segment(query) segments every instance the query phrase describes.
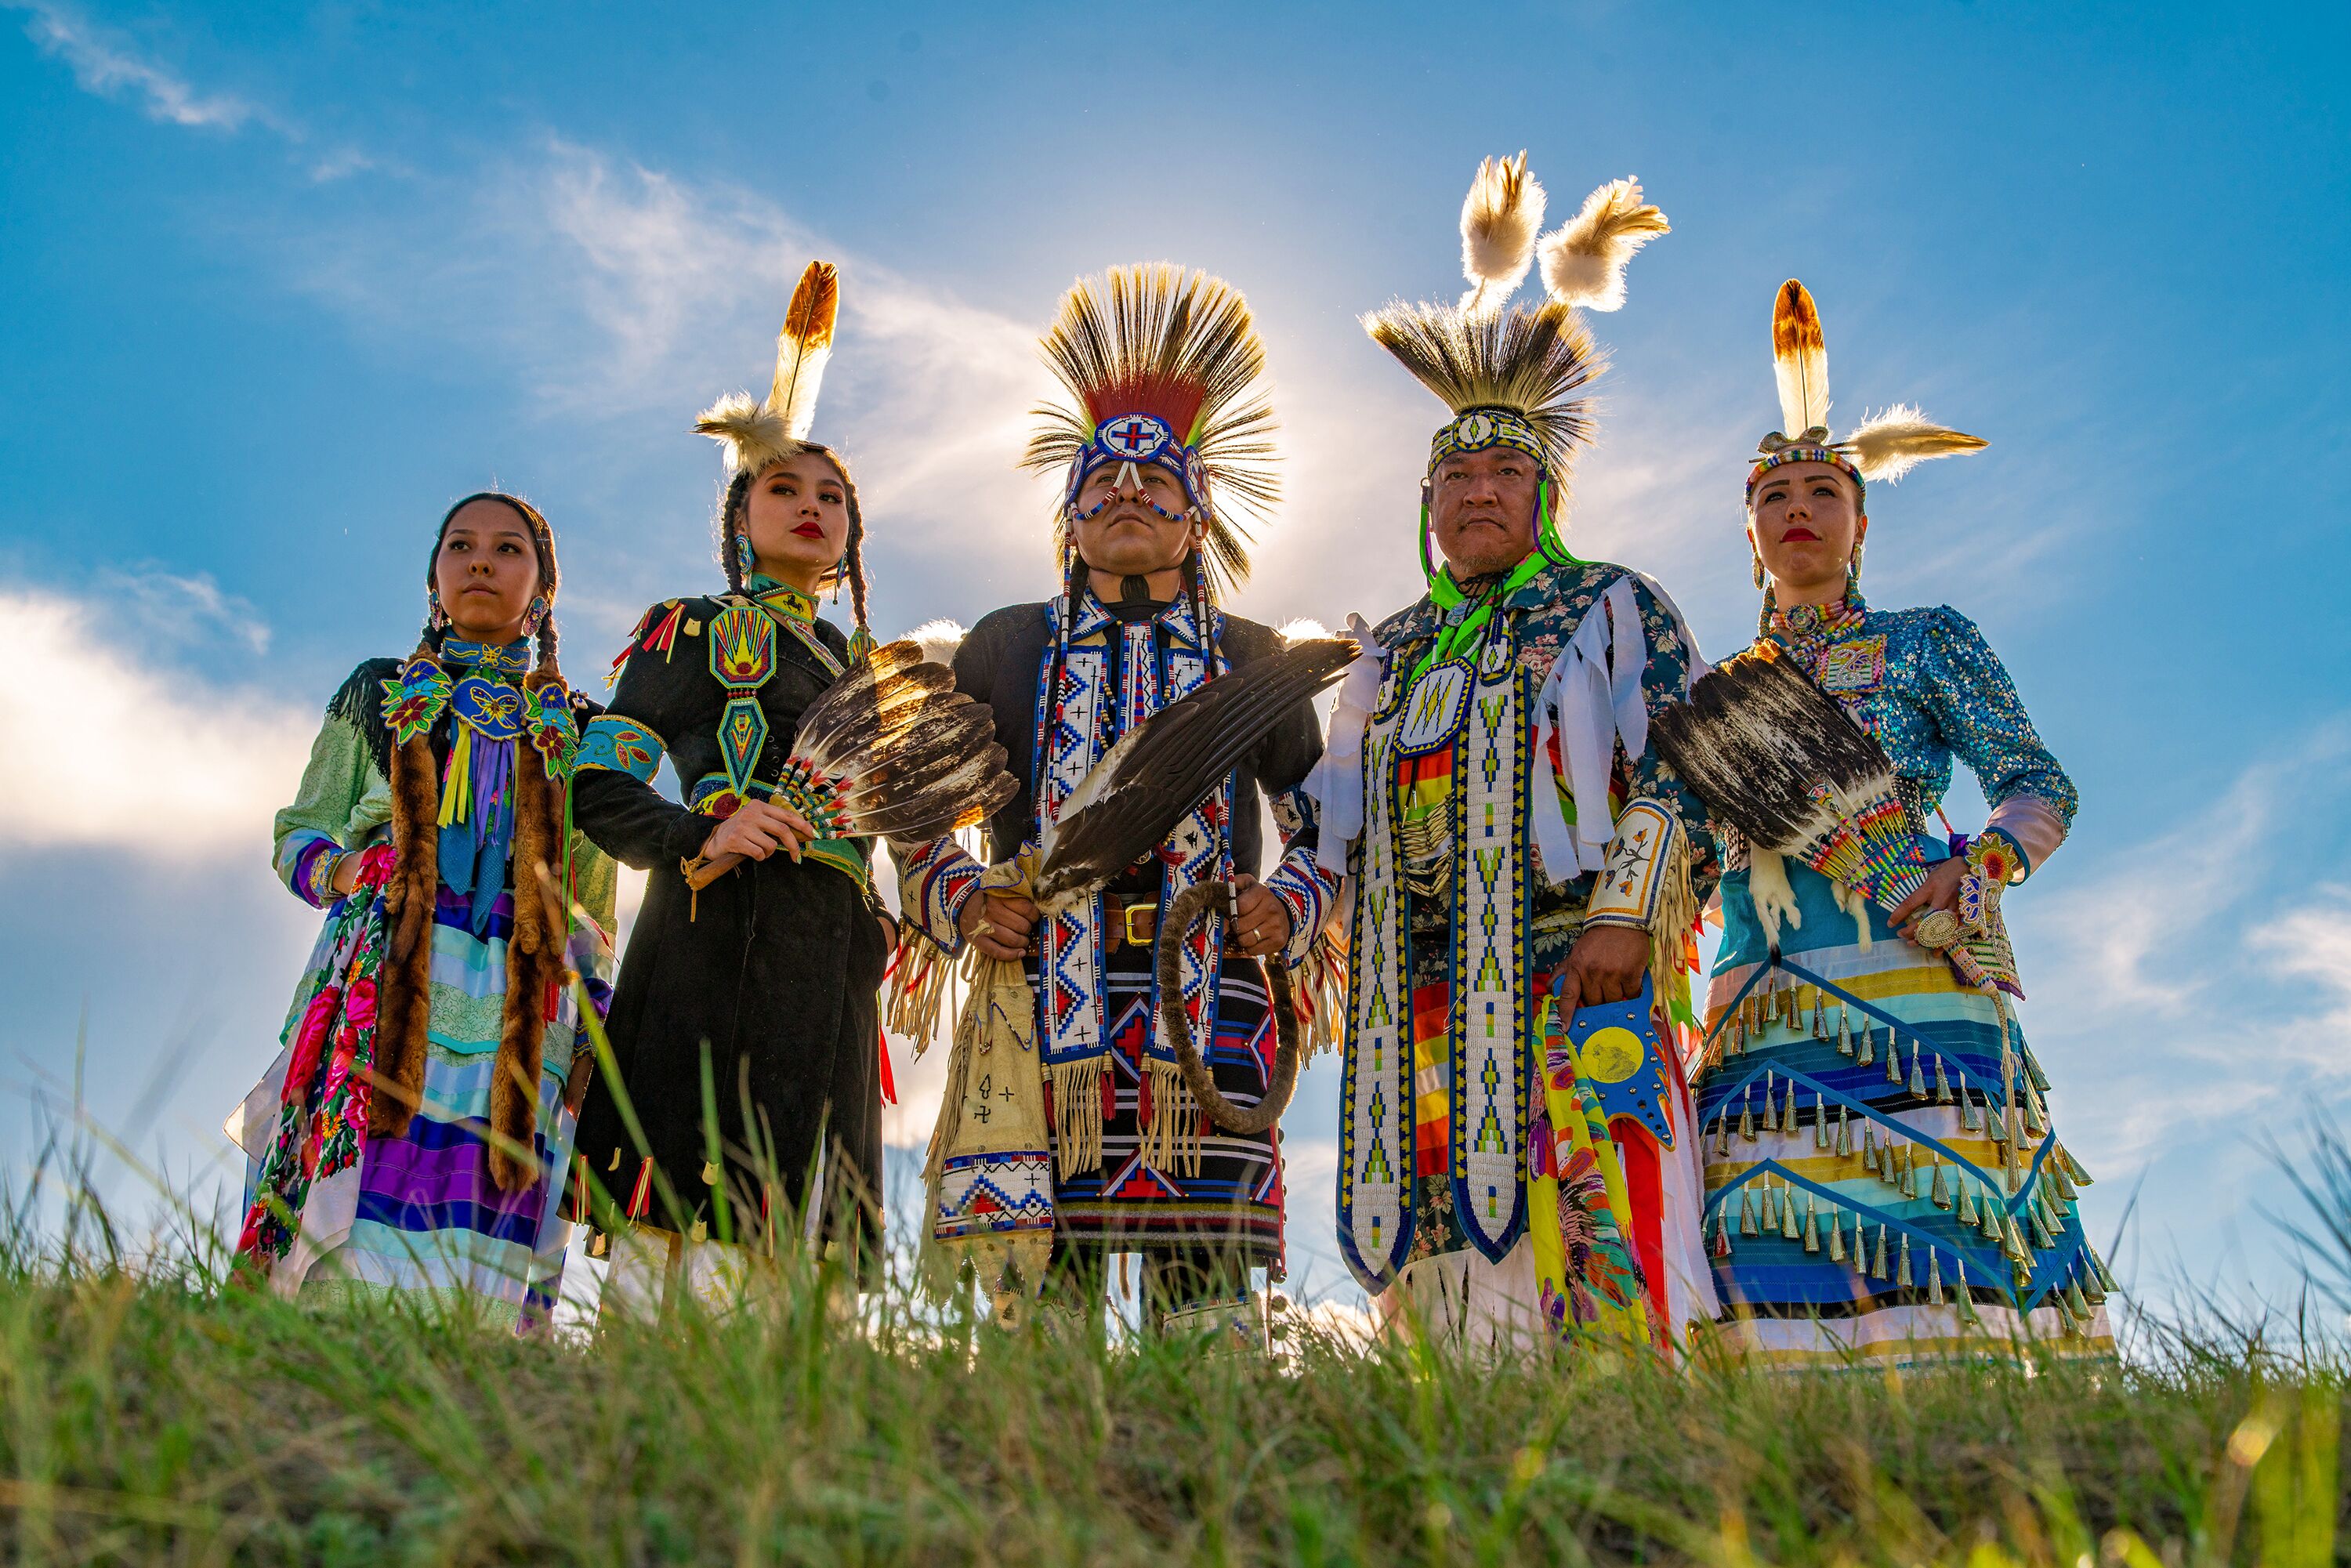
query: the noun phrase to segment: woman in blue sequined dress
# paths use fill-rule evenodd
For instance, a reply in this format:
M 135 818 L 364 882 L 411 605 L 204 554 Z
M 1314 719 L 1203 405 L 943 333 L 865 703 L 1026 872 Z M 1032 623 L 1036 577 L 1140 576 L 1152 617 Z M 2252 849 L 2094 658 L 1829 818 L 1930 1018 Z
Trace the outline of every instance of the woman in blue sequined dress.
M 1949 607 L 1889 611 L 1867 605 L 1859 590 L 1868 481 L 1895 478 L 1921 458 L 1974 451 L 1985 444 L 1898 407 L 1833 442 L 1826 426 L 1825 353 L 1810 296 L 1792 279 L 1782 290 L 1773 327 L 1787 434 L 1769 435 L 1747 481 L 1748 531 L 1765 598 L 1759 636 L 1777 643 L 1877 740 L 1894 765 L 1902 796 L 1922 823 L 1935 821 L 1957 759 L 1974 772 L 1991 810 L 1981 833 L 1926 841 L 1934 871 L 1891 913 L 1800 862 L 1729 841 L 1721 893 L 1723 936 L 1709 989 L 1707 1043 L 1695 1081 L 1706 1163 L 1706 1229 L 1729 1340 L 1777 1364 L 1909 1363 L 2036 1341 L 2062 1353 L 2111 1352 L 2103 1301 L 2109 1280 L 2086 1239 L 2074 1199 L 2086 1175 L 2058 1141 L 2047 1105 L 2048 1081 L 2015 1019 L 2012 966 L 1982 990 L 1966 986 L 1919 936 L 2000 931 L 2000 896 L 2038 872 L 2065 838 L 2077 801 L 2072 783 L 2037 734 L 2005 669 L 1971 621 Z

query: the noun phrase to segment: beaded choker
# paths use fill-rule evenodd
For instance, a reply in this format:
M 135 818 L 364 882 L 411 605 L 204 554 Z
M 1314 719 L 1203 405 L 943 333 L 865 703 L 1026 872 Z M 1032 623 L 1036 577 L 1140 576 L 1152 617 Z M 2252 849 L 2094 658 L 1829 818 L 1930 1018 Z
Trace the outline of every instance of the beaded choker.
M 746 591 L 765 608 L 805 623 L 812 622 L 816 617 L 818 605 L 812 596 L 762 573 L 754 573 L 748 580 Z
M 529 663 L 528 639 L 519 639 L 501 646 L 469 641 L 452 635 L 444 637 L 438 651 L 439 656 L 445 663 L 492 673 L 518 676 L 528 672 Z

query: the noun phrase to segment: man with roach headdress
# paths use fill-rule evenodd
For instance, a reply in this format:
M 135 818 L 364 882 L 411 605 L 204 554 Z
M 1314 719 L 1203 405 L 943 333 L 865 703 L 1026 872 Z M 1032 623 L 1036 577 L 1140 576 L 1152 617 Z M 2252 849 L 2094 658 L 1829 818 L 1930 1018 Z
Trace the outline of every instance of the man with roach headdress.
M 991 706 L 1020 792 L 988 821 L 987 868 L 948 839 L 898 849 L 906 937 L 899 956 L 898 1024 L 927 1039 L 946 964 L 914 943 L 1024 963 L 1032 988 L 1050 1150 L 954 1169 L 935 1197 L 932 1232 L 941 1239 L 1050 1214 L 1045 1303 L 1100 1320 L 1110 1254 L 1141 1251 L 1147 1314 L 1261 1337 L 1249 1270 L 1282 1271 L 1282 1170 L 1276 1134 L 1231 1134 L 1210 1124 L 1180 1072 L 1155 978 L 1154 946 L 1176 895 L 1204 882 L 1236 882 L 1235 906 L 1176 936 L 1183 1011 L 1225 1099 L 1249 1107 L 1266 1094 L 1275 1046 L 1263 960 L 1318 973 L 1316 946 L 1338 879 L 1316 865 L 1313 808 L 1299 789 L 1321 751 L 1311 704 L 1299 700 L 1221 786 L 1191 806 L 1155 853 L 1115 874 L 1104 890 L 1056 915 L 1005 889 L 1009 865 L 1045 839 L 1096 763 L 1144 720 L 1228 672 L 1278 650 L 1277 632 L 1219 609 L 1220 590 L 1248 570 L 1240 517 L 1274 500 L 1261 344 L 1242 296 L 1217 278 L 1163 264 L 1116 268 L 1072 287 L 1042 350 L 1072 402 L 1046 410 L 1023 465 L 1066 476 L 1056 519 L 1064 581 L 1054 599 L 998 609 L 977 622 L 953 657 L 957 686 Z M 1270 801 L 1284 843 L 1279 865 L 1260 881 L 1260 795 Z
M 1368 331 L 1451 411 L 1431 443 L 1422 493 L 1420 546 L 1428 594 L 1374 629 L 1355 629 L 1366 650 L 1343 688 L 1312 791 L 1322 806 L 1322 858 L 1352 878 L 1338 1218 L 1342 1251 L 1387 1321 L 1491 1347 L 1541 1343 L 1544 1330 L 1667 1345 L 1715 1308 L 1696 1222 L 1702 1175 L 1674 1036 L 1687 1024 L 1695 914 L 1718 875 L 1704 810 L 1648 747 L 1648 718 L 1684 695 L 1699 655 L 1679 613 L 1655 582 L 1623 567 L 1577 559 L 1558 532 L 1572 462 L 1592 430 L 1583 388 L 1603 366 L 1578 310 L 1620 306 L 1625 261 L 1667 224 L 1629 179 L 1601 187 L 1570 223 L 1540 242 L 1546 298 L 1533 308 L 1505 305 L 1534 262 L 1544 200 L 1520 156 L 1483 164 L 1462 212 L 1463 256 L 1471 290 L 1458 305 L 1392 305 L 1364 319 Z M 1607 1006 L 1622 1016 L 1585 1040 L 1567 1029 L 1579 1009 Z

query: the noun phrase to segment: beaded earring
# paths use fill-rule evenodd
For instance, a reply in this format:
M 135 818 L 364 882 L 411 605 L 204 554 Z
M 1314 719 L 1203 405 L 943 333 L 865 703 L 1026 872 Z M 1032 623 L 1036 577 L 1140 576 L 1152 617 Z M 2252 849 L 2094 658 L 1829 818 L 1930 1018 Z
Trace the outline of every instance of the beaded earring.
M 1849 560 L 1845 587 L 1846 595 L 1850 596 L 1857 591 L 1861 573 L 1864 549 L 1864 542 L 1857 539 Z
M 543 593 L 534 597 L 521 624 L 522 635 L 526 638 L 535 635 L 545 621 L 549 612 L 549 605 L 547 596 Z
M 747 532 L 737 531 L 733 538 L 737 564 L 741 573 L 747 579 L 756 570 L 756 555 Z
M 1764 587 L 1765 578 L 1765 569 L 1760 556 L 1760 552 L 1751 552 L 1751 575 L 1753 586 L 1760 591 Z
M 436 586 L 428 589 L 429 622 L 433 629 L 439 630 L 448 627 L 451 623 L 443 603 Z

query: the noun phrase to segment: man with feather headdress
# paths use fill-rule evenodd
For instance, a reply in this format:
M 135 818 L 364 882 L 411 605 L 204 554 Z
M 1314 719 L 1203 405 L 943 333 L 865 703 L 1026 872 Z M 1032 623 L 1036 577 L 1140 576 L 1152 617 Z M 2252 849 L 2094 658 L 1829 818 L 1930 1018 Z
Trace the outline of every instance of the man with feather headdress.
M 1322 745 L 1311 703 L 1299 700 L 1221 786 L 1190 807 L 1157 852 L 1133 867 L 1104 867 L 1108 887 L 1059 914 L 998 890 L 1014 861 L 1049 835 L 1097 762 L 1143 721 L 1228 672 L 1278 650 L 1277 632 L 1219 609 L 1220 590 L 1248 570 L 1242 517 L 1275 499 L 1262 346 L 1242 296 L 1217 278 L 1162 264 L 1117 268 L 1071 287 L 1042 350 L 1072 401 L 1046 410 L 1023 465 L 1066 476 L 1055 520 L 1064 579 L 1055 598 L 998 609 L 977 622 L 953 659 L 958 688 L 992 706 L 1020 793 L 988 821 L 987 868 L 948 839 L 899 852 L 906 941 L 1023 963 L 1034 995 L 1034 1041 L 1047 1089 L 1050 1150 L 1007 1150 L 950 1165 L 934 1195 L 933 1236 L 947 1244 L 1023 1227 L 1051 1242 L 1045 1301 L 1100 1318 L 1109 1254 L 1141 1251 L 1146 1310 L 1156 1322 L 1182 1315 L 1260 1335 L 1248 1278 L 1253 1267 L 1281 1277 L 1282 1169 L 1276 1134 L 1229 1134 L 1208 1124 L 1179 1071 L 1154 975 L 1155 945 L 1168 905 L 1184 889 L 1216 880 L 1239 884 L 1233 914 L 1207 917 L 1183 936 L 1176 967 L 1185 1013 L 1223 1096 L 1246 1107 L 1266 1094 L 1275 1051 L 1263 962 L 1308 965 L 1338 881 L 1315 864 L 1313 810 L 1300 789 Z M 1260 796 L 1270 802 L 1284 843 L 1279 864 L 1260 881 Z M 901 988 L 940 965 L 902 944 Z M 922 1038 L 925 1021 L 902 1009 L 898 1020 Z
M 1656 583 L 1622 567 L 1577 559 L 1558 532 L 1572 462 L 1592 430 L 1583 389 L 1602 365 L 1578 309 L 1617 308 L 1625 260 L 1667 224 L 1629 179 L 1596 190 L 1573 221 L 1538 243 L 1544 200 L 1521 155 L 1481 165 L 1462 215 L 1467 295 L 1458 305 L 1394 304 L 1364 319 L 1369 334 L 1448 405 L 1423 479 L 1420 549 L 1428 594 L 1376 627 L 1341 695 L 1313 790 L 1322 808 L 1324 864 L 1351 873 L 1350 953 L 1339 1200 L 1342 1252 L 1388 1319 L 1490 1346 L 1538 1342 L 1542 1327 L 1667 1344 L 1715 1304 L 1696 1228 L 1700 1173 L 1674 1036 L 1689 1019 L 1690 930 L 1718 873 L 1703 810 L 1648 747 L 1648 717 L 1684 695 L 1699 655 L 1678 612 Z M 1620 1048 L 1605 1065 L 1571 1045 L 1563 1027 L 1581 1004 L 1616 1006 Z M 1507 304 L 1541 249 L 1546 298 L 1531 308 Z M 1655 1085 L 1637 1105 L 1606 1092 L 1634 1082 Z

